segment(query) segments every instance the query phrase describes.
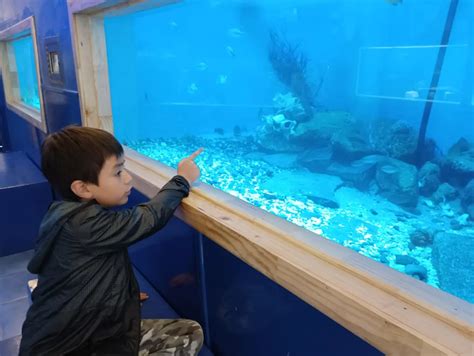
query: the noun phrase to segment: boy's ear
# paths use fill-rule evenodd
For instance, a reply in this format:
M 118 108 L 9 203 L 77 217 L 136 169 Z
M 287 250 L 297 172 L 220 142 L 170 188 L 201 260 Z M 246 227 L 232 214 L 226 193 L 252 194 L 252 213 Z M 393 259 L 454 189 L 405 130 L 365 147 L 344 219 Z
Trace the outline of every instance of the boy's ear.
M 76 180 L 71 183 L 71 184 L 70 188 L 75 195 L 82 199 L 84 199 L 89 200 L 93 198 L 93 194 L 89 189 L 88 184 L 81 180 Z

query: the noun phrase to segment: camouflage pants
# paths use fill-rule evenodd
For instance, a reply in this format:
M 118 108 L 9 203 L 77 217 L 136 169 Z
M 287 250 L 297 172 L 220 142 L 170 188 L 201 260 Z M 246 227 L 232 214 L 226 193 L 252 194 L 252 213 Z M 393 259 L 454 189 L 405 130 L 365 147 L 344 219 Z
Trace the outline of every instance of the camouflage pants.
M 201 326 L 195 321 L 183 319 L 143 319 L 141 322 L 141 339 L 139 352 L 139 356 L 159 356 L 163 355 L 184 356 L 196 355 L 201 348 L 203 343 L 203 332 Z

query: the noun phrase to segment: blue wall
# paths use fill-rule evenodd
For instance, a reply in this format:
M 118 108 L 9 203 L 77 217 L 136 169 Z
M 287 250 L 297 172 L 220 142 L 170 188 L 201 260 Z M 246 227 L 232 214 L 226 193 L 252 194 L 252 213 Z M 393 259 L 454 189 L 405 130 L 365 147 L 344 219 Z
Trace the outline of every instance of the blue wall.
M 38 56 L 42 81 L 41 89 L 44 99 L 48 130 L 54 131 L 68 124 L 81 124 L 78 93 L 76 81 L 66 0 L 50 0 L 46 1 L 30 0 L 5 0 L 3 6 L 3 12 L 2 16 L 9 15 L 9 17 L 0 22 L 0 31 L 30 16 L 35 16 L 37 34 Z M 20 150 L 27 153 L 30 158 L 39 164 L 39 151 L 40 145 L 45 136 L 42 131 L 36 128 L 8 109 L 4 109 L 6 126 L 1 126 L 4 140 L 7 140 L 7 149 L 14 151 Z M 54 83 L 49 80 L 47 67 L 45 43 L 52 40 L 58 42 L 64 76 L 63 81 L 60 85 Z M 0 88 L 0 116 L 2 116 L 2 108 L 5 102 L 2 84 Z

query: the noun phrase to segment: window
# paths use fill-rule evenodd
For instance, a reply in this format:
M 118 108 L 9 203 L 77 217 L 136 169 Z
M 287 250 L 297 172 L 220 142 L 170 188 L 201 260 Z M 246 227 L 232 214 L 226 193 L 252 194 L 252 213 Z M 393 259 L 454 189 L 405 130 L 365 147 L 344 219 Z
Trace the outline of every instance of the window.
M 196 2 L 123 15 L 104 16 L 114 131 L 124 144 L 141 153 L 174 167 L 183 154 L 201 146 L 207 148 L 200 159 L 204 182 L 414 277 L 474 302 L 474 295 L 464 295 L 465 288 L 442 283 L 444 271 L 430 252 L 436 249 L 435 230 L 453 226 L 471 236 L 468 210 L 454 210 L 453 199 L 437 196 L 447 187 L 459 196 L 468 182 L 456 184 L 441 178 L 434 191 L 426 191 L 418 177 L 426 171 L 415 165 L 418 128 L 435 66 L 440 45 L 429 45 L 442 35 L 447 8 L 445 4 L 438 4 L 436 14 L 413 23 L 400 17 L 418 11 L 394 7 L 382 2 L 365 10 L 387 20 L 366 25 L 362 17 L 348 15 L 359 10 L 357 4 L 343 1 L 343 9 L 320 2 L 283 5 L 218 4 L 214 7 Z M 467 68 L 468 44 L 464 42 L 446 48 L 452 57 L 442 69 L 445 75 L 439 84 L 435 104 L 460 105 Z M 446 145 L 445 152 L 461 138 L 461 134 L 446 143 L 443 130 L 430 132 L 433 144 Z M 404 27 L 407 35 L 382 35 L 390 26 Z M 408 103 L 403 109 L 391 109 L 392 100 Z M 345 17 L 345 21 L 329 21 L 324 14 Z M 326 27 L 335 33 L 330 41 L 322 34 Z M 421 27 L 430 29 L 429 33 L 415 33 Z M 432 226 L 432 218 L 441 220 L 437 228 Z M 466 132 L 468 140 L 474 141 L 474 133 Z M 453 210 L 453 216 L 446 217 L 446 209 Z M 470 120 L 467 114 L 459 120 L 466 122 Z M 366 46 L 375 43 L 387 44 L 383 46 Z
M 46 132 L 46 126 L 42 102 L 42 98 L 39 69 L 37 57 L 36 35 L 33 17 L 30 17 L 11 27 L 1 32 L 0 33 L 0 53 L 3 81 L 7 104 L 8 108 L 12 110 L 35 126 Z
M 175 167 L 183 156 L 202 146 L 206 149 L 197 162 L 202 166 L 202 181 L 215 188 L 201 187 L 196 202 L 211 201 L 208 214 L 217 213 L 204 223 L 192 216 L 188 221 L 221 238 L 220 243 L 240 257 L 266 243 L 274 253 L 283 243 L 279 236 L 296 243 L 287 249 L 288 255 L 275 257 L 275 261 L 289 261 L 301 242 L 312 248 L 314 260 L 308 259 L 308 268 L 317 274 L 318 261 L 329 255 L 330 263 L 370 280 L 370 284 L 414 305 L 438 305 L 432 309 L 454 312 L 464 310 L 466 316 L 474 297 L 469 269 L 473 229 L 470 201 L 463 198 L 473 174 L 461 162 L 472 159 L 474 131 L 447 129 L 454 113 L 456 122 L 466 129 L 472 125 L 473 111 L 464 98 L 470 97 L 472 59 L 469 55 L 473 36 L 469 29 L 470 3 L 461 1 L 452 29 L 445 26 L 450 11 L 448 2 L 433 3 L 427 0 L 408 4 L 396 1 L 214 1 L 187 1 L 160 7 L 153 1 L 117 7 L 105 0 L 92 10 L 73 1 L 75 40 L 84 124 L 111 130 L 125 146 L 136 176 L 143 179 L 145 191 L 152 177 L 169 175 L 170 170 L 150 159 Z M 247 261 L 279 281 L 298 278 L 291 265 L 288 272 L 265 265 L 273 256 L 250 256 Z M 422 123 L 431 117 L 426 136 L 420 135 Z M 450 43 L 439 43 L 446 31 L 452 31 Z M 222 215 L 232 210 L 240 224 Z M 365 289 L 346 284 L 348 294 Z M 446 291 L 466 301 L 443 294 L 427 285 Z M 197 211 L 206 211 L 197 203 L 189 202 Z M 443 48 L 447 50 L 444 62 L 439 56 Z M 302 296 L 310 300 L 313 294 L 308 290 Z M 253 231 L 267 231 L 266 239 Z M 297 289 L 297 281 L 284 286 Z M 253 206 L 237 202 L 229 194 Z M 334 283 L 319 275 L 326 285 Z M 328 244 L 321 236 L 340 245 Z M 245 234 L 247 239 L 232 242 Z M 430 117 L 429 102 L 435 115 Z M 435 74 L 439 80 L 431 87 Z

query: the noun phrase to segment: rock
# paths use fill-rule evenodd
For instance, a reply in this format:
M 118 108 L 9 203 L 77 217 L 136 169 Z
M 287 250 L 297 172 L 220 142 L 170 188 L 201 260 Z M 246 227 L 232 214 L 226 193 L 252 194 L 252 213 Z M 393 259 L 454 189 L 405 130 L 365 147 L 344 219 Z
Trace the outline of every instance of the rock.
M 465 235 L 441 232 L 434 236 L 432 251 L 432 257 L 433 265 L 437 272 L 441 289 L 468 301 L 474 303 L 474 243 L 474 235 Z
M 297 152 L 301 149 L 296 145 L 292 144 L 288 141 L 286 136 L 282 133 L 273 131 L 267 128 L 267 126 L 261 126 L 256 131 L 256 142 L 259 146 L 259 147 L 267 152 Z
M 377 166 L 375 179 L 380 189 L 380 194 L 399 206 L 406 208 L 411 207 L 416 207 L 418 200 L 418 188 L 417 171 L 416 167 L 407 163 L 394 159 L 387 159 L 386 161 L 380 162 Z
M 469 216 L 471 220 L 473 220 L 474 222 L 474 204 L 473 204 L 469 205 L 469 206 L 465 208 L 465 210 Z
M 437 190 L 440 184 L 440 167 L 434 163 L 428 162 L 423 165 L 423 166 L 420 170 L 418 176 L 420 194 L 425 196 L 429 196 Z
M 454 219 L 453 218 L 450 222 L 451 228 L 454 230 L 458 230 L 462 229 L 463 226 L 462 225 L 458 220 Z
M 462 137 L 459 141 L 450 148 L 447 155 L 442 162 L 442 177 L 451 184 L 457 186 L 465 186 L 470 180 L 474 179 L 474 146 Z
M 474 180 L 473 178 L 466 186 L 463 190 L 461 196 L 461 203 L 464 208 L 466 208 L 471 205 L 474 204 Z
M 408 264 L 418 265 L 419 263 L 419 261 L 415 258 L 408 255 L 396 255 L 396 259 L 395 263 L 397 264 L 404 265 L 410 265 Z
M 355 160 L 359 159 L 371 153 L 371 149 L 366 142 L 368 141 L 364 136 L 359 130 L 354 128 L 352 131 L 347 130 L 334 133 L 331 139 L 331 141 L 334 153 L 334 158 L 340 162 L 345 163 L 351 162 Z
M 372 181 L 375 175 L 375 166 L 365 165 L 356 166 L 348 165 L 343 165 L 334 161 L 327 169 L 327 173 L 337 176 L 349 183 L 360 190 L 367 190 L 371 181 Z
M 430 246 L 433 242 L 433 238 L 432 234 L 427 231 L 418 229 L 416 230 L 410 234 L 410 239 L 411 243 L 415 246 L 421 247 L 425 247 Z
M 327 173 L 338 176 L 348 183 L 361 190 L 368 190 L 375 176 L 375 168 L 378 163 L 386 160 L 386 157 L 378 155 L 369 155 L 353 162 L 349 165 L 345 165 L 335 162 L 330 165 L 327 169 Z
M 298 196 L 305 196 L 317 203 L 328 207 L 335 208 L 339 206 L 334 193 L 343 183 L 341 179 L 337 177 L 323 174 L 318 174 L 300 170 L 302 171 L 282 171 L 262 184 L 261 188 L 271 192 L 276 192 L 284 195 L 293 197 Z
M 374 122 L 371 127 L 370 138 L 373 148 L 378 152 L 386 155 L 392 158 L 409 162 L 413 162 L 417 144 L 417 134 L 414 128 L 402 121 L 385 120 L 384 119 L 375 121 Z
M 416 278 L 417 278 L 422 281 L 427 281 L 428 276 L 426 268 L 420 265 L 413 264 L 409 264 L 405 266 L 405 273 Z
M 438 204 L 442 202 L 445 202 L 453 200 L 458 196 L 458 191 L 448 183 L 442 183 L 438 188 L 434 194 L 433 194 L 431 199 L 436 203 Z
M 323 173 L 326 169 L 332 162 L 332 158 L 333 154 L 332 148 L 328 146 L 329 147 L 310 149 L 312 150 L 307 150 L 301 153 L 298 158 L 298 162 L 299 164 L 313 172 Z
M 329 146 L 332 138 L 334 134 L 342 131 L 346 132 L 357 128 L 357 123 L 354 117 L 349 112 L 342 112 L 335 111 L 331 112 L 318 112 L 313 115 L 312 119 L 307 122 L 300 123 L 296 126 L 290 139 L 292 143 L 300 146 L 301 147 L 314 147 L 316 143 L 320 147 Z

